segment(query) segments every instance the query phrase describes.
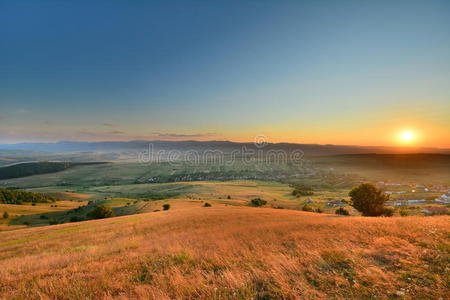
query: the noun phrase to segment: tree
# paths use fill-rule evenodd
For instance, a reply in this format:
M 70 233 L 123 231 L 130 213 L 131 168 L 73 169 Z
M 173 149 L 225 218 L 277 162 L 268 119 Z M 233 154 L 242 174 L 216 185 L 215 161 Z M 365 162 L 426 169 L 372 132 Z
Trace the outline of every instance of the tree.
M 250 204 L 253 206 L 262 206 L 267 204 L 267 201 L 259 198 L 255 198 L 250 201 Z
M 116 216 L 115 215 L 115 214 L 111 208 L 104 205 L 97 205 L 94 210 L 89 213 L 88 212 L 88 217 L 90 217 L 96 219 L 107 218 Z
M 342 215 L 349 215 L 349 212 L 344 208 L 341 207 L 339 208 L 335 211 L 335 214 Z
M 3 218 L 6 219 L 10 216 L 9 215 L 8 212 L 4 212 L 3 214 Z
M 170 204 L 164 204 L 163 206 L 163 210 L 169 210 L 170 208 Z
M 377 188 L 373 185 L 369 183 L 364 183 L 354 188 L 348 193 L 351 198 L 349 204 L 362 213 L 363 216 L 381 216 L 385 211 L 384 204 L 389 200 L 389 196 L 385 194 L 381 190 Z

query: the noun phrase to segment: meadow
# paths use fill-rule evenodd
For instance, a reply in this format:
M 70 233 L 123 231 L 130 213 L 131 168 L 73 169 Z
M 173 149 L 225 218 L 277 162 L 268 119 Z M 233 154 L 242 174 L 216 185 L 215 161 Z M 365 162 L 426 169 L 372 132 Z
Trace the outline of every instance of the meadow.
M 7 299 L 179 299 L 183 298 L 210 299 L 281 299 L 375 299 L 443 299 L 448 295 L 450 278 L 448 266 L 450 255 L 449 231 L 450 221 L 447 216 L 428 218 L 419 217 L 383 218 L 340 217 L 289 210 L 228 206 L 214 203 L 212 207 L 202 207 L 201 202 L 172 202 L 173 209 L 130 216 L 35 228 L 0 233 L 0 294 Z

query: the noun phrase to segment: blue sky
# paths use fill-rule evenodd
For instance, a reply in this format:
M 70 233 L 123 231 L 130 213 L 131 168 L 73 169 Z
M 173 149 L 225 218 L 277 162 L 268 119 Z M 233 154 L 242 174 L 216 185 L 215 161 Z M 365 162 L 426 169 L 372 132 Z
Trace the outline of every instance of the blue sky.
M 128 1 L 0 1 L 0 142 L 76 140 L 188 139 L 252 140 L 254 135 L 265 134 L 273 141 L 322 143 L 389 145 L 393 143 L 392 135 L 406 127 L 421 135 L 421 145 L 450 147 L 450 1 Z

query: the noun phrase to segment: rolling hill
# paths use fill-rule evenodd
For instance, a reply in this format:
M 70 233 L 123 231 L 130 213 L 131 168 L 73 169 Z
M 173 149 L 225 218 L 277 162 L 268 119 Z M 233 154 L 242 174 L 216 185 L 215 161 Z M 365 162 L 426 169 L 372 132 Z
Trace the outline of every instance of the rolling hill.
M 172 210 L 99 220 L 6 232 L 0 232 L 0 293 L 4 298 L 35 299 L 225 299 L 299 299 L 374 299 L 444 299 L 448 294 L 450 246 L 448 232 L 450 221 L 449 216 L 427 218 L 423 217 L 389 218 L 337 217 L 296 211 L 219 205 L 204 207 L 194 203 L 183 205 L 175 203 Z M 188 199 L 182 203 L 190 203 Z

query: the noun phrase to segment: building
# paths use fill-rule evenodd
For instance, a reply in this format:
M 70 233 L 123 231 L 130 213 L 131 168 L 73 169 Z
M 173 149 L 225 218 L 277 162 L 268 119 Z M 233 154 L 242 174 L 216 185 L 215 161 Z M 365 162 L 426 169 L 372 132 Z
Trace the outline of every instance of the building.
M 444 207 L 429 207 L 422 210 L 425 215 L 436 215 L 445 214 L 449 213 L 448 209 Z
M 440 196 L 441 197 L 435 199 L 435 201 L 440 203 L 449 204 L 450 202 L 450 193 L 446 193 L 448 194 L 444 194 Z

